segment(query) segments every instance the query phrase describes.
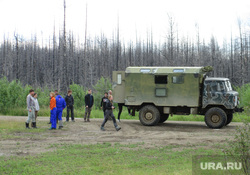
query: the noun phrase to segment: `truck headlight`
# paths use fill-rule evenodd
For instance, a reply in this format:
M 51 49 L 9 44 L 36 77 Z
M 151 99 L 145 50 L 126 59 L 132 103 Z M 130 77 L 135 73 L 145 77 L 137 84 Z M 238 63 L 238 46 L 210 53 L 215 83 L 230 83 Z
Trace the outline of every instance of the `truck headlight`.
M 236 96 L 235 95 L 233 99 L 234 102 L 234 106 L 237 106 L 238 102 L 238 97 Z

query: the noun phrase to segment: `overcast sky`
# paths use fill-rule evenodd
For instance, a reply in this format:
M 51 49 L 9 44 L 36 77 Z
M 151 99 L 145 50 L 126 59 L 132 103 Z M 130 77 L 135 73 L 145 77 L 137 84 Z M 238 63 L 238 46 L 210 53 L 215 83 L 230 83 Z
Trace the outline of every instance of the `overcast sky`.
M 117 20 L 119 14 L 120 36 L 125 40 L 135 40 L 136 32 L 138 37 L 145 39 L 146 33 L 152 29 L 155 43 L 163 41 L 167 34 L 168 28 L 168 14 L 174 17 L 175 22 L 178 26 L 179 35 L 192 37 L 195 36 L 195 24 L 199 25 L 201 38 L 209 39 L 213 35 L 221 42 L 225 39 L 229 38 L 232 30 L 233 35 L 238 35 L 237 18 L 240 17 L 245 25 L 250 27 L 250 0 L 66 0 L 67 10 L 66 18 L 67 22 L 67 31 L 71 30 L 78 37 L 84 40 L 84 31 L 86 8 L 86 4 L 88 4 L 88 34 L 92 36 L 99 35 L 101 32 L 106 34 L 107 37 L 112 38 L 112 33 L 117 29 Z M 45 41 L 53 34 L 54 23 L 58 34 L 63 24 L 63 0 L 0 0 L 0 41 L 2 41 L 4 34 L 8 37 L 13 37 L 14 30 L 15 31 L 29 40 L 36 33 L 40 39 L 42 35 Z

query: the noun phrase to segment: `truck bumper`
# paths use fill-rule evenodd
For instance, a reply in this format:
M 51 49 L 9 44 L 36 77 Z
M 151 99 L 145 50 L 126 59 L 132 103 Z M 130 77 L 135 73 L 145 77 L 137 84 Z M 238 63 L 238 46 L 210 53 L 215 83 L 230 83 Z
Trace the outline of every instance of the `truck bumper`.
M 243 107 L 239 108 L 237 106 L 234 110 L 234 112 L 243 112 L 244 111 Z

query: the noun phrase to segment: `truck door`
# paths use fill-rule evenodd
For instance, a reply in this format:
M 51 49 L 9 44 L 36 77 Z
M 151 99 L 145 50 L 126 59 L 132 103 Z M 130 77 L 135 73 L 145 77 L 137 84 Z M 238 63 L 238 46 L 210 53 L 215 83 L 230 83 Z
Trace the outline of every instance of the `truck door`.
M 112 85 L 114 101 L 116 103 L 124 103 L 125 95 L 125 72 L 123 71 L 113 71 L 112 80 L 113 80 Z

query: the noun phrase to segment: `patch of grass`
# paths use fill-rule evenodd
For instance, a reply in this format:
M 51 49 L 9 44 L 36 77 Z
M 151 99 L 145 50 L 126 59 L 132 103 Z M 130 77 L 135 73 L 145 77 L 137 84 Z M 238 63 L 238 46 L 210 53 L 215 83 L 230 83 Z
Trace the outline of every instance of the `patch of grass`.
M 40 128 L 39 125 L 37 129 L 26 129 L 25 126 L 25 121 L 18 121 L 10 120 L 12 121 L 5 120 L 1 120 L 0 125 L 0 129 L 1 139 L 17 139 L 22 138 L 17 134 L 20 133 L 24 133 L 26 132 L 32 135 L 29 136 L 33 136 L 33 134 L 35 138 L 37 135 L 37 133 L 42 133 L 49 128 Z M 42 125 L 46 125 L 45 122 L 38 122 Z
M 8 157 L 0 157 L 0 172 L 3 174 L 192 174 L 192 155 L 201 155 L 220 154 L 220 150 L 209 150 L 189 148 L 181 151 L 173 151 L 172 146 L 157 148 L 159 147 L 151 148 L 146 148 L 134 149 L 142 144 L 131 144 L 127 145 L 104 143 L 103 144 L 87 145 L 74 145 L 68 144 L 52 145 L 58 148 L 56 151 L 42 154 L 36 156 L 14 157 L 6 158 Z

